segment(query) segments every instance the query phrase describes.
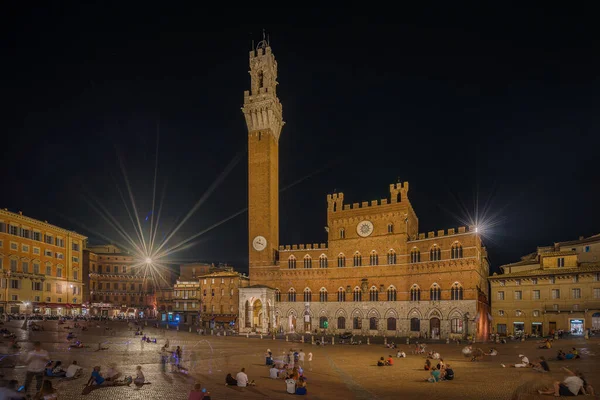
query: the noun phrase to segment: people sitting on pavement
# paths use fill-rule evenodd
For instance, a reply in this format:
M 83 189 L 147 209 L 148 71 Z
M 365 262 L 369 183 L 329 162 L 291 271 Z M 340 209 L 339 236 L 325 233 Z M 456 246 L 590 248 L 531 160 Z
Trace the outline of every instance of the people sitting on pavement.
M 400 350 L 398 350 L 397 354 L 397 358 L 406 358 L 406 353 L 404 351 Z
M 454 378 L 454 372 L 449 363 L 445 367 L 445 368 L 444 380 L 453 380 Z
M 82 367 L 81 367 L 76 363 L 78 362 L 74 360 L 71 365 L 67 368 L 65 376 L 67 378 L 76 379 L 80 377 L 82 373 Z
M 300 377 L 300 378 L 296 384 L 296 388 L 295 393 L 297 395 L 306 395 L 307 393 L 306 380 L 302 377 Z
M 388 358 L 385 363 L 386 366 L 393 366 L 393 357 L 390 355 L 389 354 Z
M 548 388 L 544 390 L 538 390 L 539 395 L 554 395 L 555 397 L 566 396 L 577 396 L 580 391 L 583 391 L 584 395 L 586 393 L 585 389 L 583 385 L 583 380 L 575 373 L 566 368 L 563 367 L 563 370 L 569 375 L 562 381 L 564 382 L 555 381 L 552 388 Z
M 488 353 L 485 353 L 485 355 L 492 356 L 496 356 L 498 353 L 497 349 L 495 348 L 491 348 Z
M 540 356 L 537 363 L 533 363 L 532 365 L 532 369 L 538 372 L 542 372 L 542 373 L 546 372 L 550 372 L 550 369 L 547 362 L 543 356 Z
M 441 378 L 441 375 L 440 370 L 439 370 L 435 367 L 433 367 L 431 371 L 430 376 L 429 378 L 425 379 L 425 381 L 433 383 L 439 382 Z
M 537 348 L 542 349 L 550 349 L 552 346 L 550 339 L 545 339 L 545 341 Z
M 226 377 L 226 385 L 237 386 L 237 380 L 233 377 L 231 373 L 228 373 Z
M 431 370 L 431 363 L 429 359 L 426 359 L 425 361 L 424 370 Z
M 122 373 L 118 371 L 116 367 L 116 362 L 115 364 L 114 362 L 109 364 L 109 368 L 106 371 L 104 375 L 104 379 L 107 381 L 115 381 L 121 377 Z
M 517 364 L 511 364 L 510 367 L 521 368 L 530 367 L 530 363 L 528 358 L 524 355 L 520 354 L 518 356 L 521 360 L 521 362 Z
M 377 366 L 385 366 L 385 361 L 384 357 L 381 357 L 377 362 Z

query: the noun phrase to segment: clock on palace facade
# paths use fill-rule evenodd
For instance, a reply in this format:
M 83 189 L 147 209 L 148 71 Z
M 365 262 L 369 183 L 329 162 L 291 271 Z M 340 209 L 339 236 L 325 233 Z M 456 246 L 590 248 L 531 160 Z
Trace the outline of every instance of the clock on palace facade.
M 370 235 L 373 231 L 373 223 L 370 221 L 362 221 L 358 223 L 357 227 L 357 231 L 358 235 L 362 237 L 366 237 Z
M 261 251 L 265 249 L 267 245 L 267 240 L 262 236 L 256 236 L 253 240 L 252 245 L 253 243 L 253 248 L 257 251 Z

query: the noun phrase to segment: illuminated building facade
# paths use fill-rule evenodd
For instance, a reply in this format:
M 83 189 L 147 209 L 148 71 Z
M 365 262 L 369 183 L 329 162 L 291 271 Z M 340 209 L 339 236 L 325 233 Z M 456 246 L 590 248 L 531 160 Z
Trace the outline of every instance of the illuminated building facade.
M 113 244 L 98 246 L 92 246 L 87 248 L 85 269 L 89 278 L 89 300 L 87 300 L 88 308 L 91 315 L 110 317 L 152 317 L 156 315 L 155 304 L 155 282 L 138 267 L 140 262 L 137 258 L 123 251 Z
M 277 63 L 268 43 L 262 41 L 256 50 L 250 52 L 251 91 L 245 91 L 243 112 L 248 126 L 249 210 L 249 262 L 250 286 L 240 290 L 240 332 L 267 332 L 273 330 L 288 332 L 310 332 L 326 330 L 331 333 L 349 331 L 358 334 L 373 334 L 393 336 L 425 336 L 443 339 L 455 336 L 462 337 L 472 335 L 482 338 L 488 337 L 490 323 L 488 286 L 489 264 L 486 250 L 477 229 L 462 227 L 419 234 L 417 216 L 408 196 L 408 182 L 389 185 L 390 198 L 351 204 L 345 203 L 343 192 L 327 195 L 327 221 L 328 243 L 279 246 L 279 212 L 278 143 L 282 127 L 282 107 L 277 95 Z
M 65 315 L 80 314 L 82 310 L 83 247 L 86 237 L 75 232 L 24 215 L 20 212 L 16 214 L 5 209 L 0 211 L 0 262 L 1 272 L 0 313 L 18 313 L 56 315 Z
M 495 274 L 488 278 L 491 284 L 492 300 L 493 330 L 501 335 L 518 335 L 522 333 L 542 335 L 548 335 L 560 330 L 583 334 L 586 329 L 600 329 L 600 234 L 591 237 L 570 241 L 556 243 L 551 246 L 539 247 L 536 252 L 525 256 L 518 262 L 501 266 L 502 274 Z

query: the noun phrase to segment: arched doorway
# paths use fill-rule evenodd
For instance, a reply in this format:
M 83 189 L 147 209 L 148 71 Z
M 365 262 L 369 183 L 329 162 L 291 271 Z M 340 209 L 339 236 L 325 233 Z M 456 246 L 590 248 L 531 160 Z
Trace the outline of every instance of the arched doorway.
M 258 298 L 253 304 L 252 317 L 253 315 L 253 326 L 257 328 L 262 328 L 263 312 L 264 312 L 262 303 Z
M 430 335 L 431 339 L 439 339 L 440 337 L 440 319 L 436 317 L 430 319 Z
M 592 315 L 592 329 L 600 329 L 600 312 L 597 312 Z

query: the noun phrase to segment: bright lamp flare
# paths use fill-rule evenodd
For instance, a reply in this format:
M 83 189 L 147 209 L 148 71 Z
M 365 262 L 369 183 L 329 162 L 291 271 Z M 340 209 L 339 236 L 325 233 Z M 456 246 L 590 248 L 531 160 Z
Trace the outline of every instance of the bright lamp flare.
M 145 258 L 146 265 L 147 264 L 152 264 L 152 259 L 149 257 Z

